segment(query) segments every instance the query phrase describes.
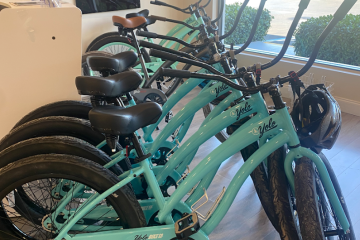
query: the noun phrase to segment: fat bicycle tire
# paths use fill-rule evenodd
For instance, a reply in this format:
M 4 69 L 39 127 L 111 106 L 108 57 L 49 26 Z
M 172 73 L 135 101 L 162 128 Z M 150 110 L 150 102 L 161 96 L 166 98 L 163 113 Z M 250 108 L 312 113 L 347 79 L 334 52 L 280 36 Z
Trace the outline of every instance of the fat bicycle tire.
M 90 122 L 88 120 L 77 118 L 72 117 L 56 116 L 52 116 L 48 117 L 40 118 L 25 123 L 14 129 L 8 134 L 0 141 L 0 151 L 12 145 L 25 140 L 37 137 L 52 136 L 68 136 L 77 138 L 87 142 L 92 145 L 96 146 L 101 143 L 105 139 L 104 135 L 98 132 L 92 130 Z M 119 166 L 125 171 L 131 169 L 131 165 L 130 160 L 126 159 L 119 162 Z M 110 148 L 106 145 L 100 149 L 110 156 L 113 154 Z M 117 144 L 117 150 L 122 150 L 121 144 Z
M 60 101 L 47 104 L 36 109 L 30 112 L 17 122 L 12 129 L 14 129 L 27 122 L 40 118 L 54 116 L 62 116 L 71 117 L 88 120 L 88 116 L 89 112 L 92 108 L 91 103 L 84 102 L 80 101 L 70 100 L 66 100 L 64 101 Z
M 113 52 L 109 50 L 108 52 L 107 49 L 103 49 L 104 46 L 108 44 L 115 43 L 122 43 L 122 45 L 126 46 L 131 50 L 136 51 L 136 47 L 131 38 L 120 36 L 118 32 L 110 32 L 103 34 L 94 39 L 89 45 L 86 50 L 86 52 L 94 51 L 98 51 L 99 50 L 115 54 L 120 53 L 118 52 Z
M 269 188 L 273 199 L 272 199 L 276 217 L 278 222 L 279 228 L 278 232 L 282 240 L 299 240 L 303 238 L 301 238 L 300 229 L 298 223 L 297 218 L 294 214 L 295 209 L 292 200 L 293 200 L 292 195 L 285 172 L 284 167 L 284 162 L 286 154 L 286 147 L 284 146 L 275 151 L 267 158 L 268 164 L 269 184 Z
M 40 137 L 27 139 L 23 141 L 16 143 L 12 145 L 0 152 L 0 168 L 4 167 L 9 164 L 22 159 L 32 156 L 43 154 L 64 154 L 71 155 L 84 158 L 94 162 L 102 166 L 108 163 L 112 160 L 109 156 L 102 151 L 96 148 L 92 145 L 80 139 L 72 137 L 66 136 L 48 136 L 46 137 Z M 123 170 L 119 167 L 120 166 L 116 164 L 109 168 L 109 170 L 118 176 L 122 174 Z
M 268 171 L 266 166 L 264 162 L 260 163 L 250 175 L 251 177 L 256 191 L 262 206 L 269 220 L 275 229 L 280 232 L 279 222 L 275 213 L 274 209 L 274 205 L 272 199 L 272 194 L 270 190 L 269 181 Z M 258 142 L 255 142 L 241 150 L 241 154 L 245 162 L 249 159 L 252 154 L 259 149 Z
M 48 137 L 42 137 L 29 139 L 15 144 L 0 152 L 0 168 L 19 160 L 29 157 L 42 154 L 66 154 L 84 158 L 103 166 L 111 161 L 111 158 L 102 151 L 82 140 L 76 138 L 65 136 L 52 136 Z M 39 219 L 39 213 L 42 210 L 37 208 L 36 204 L 33 203 L 30 198 L 23 189 L 16 189 L 23 194 L 14 199 L 17 205 L 21 204 L 20 208 L 29 213 L 29 215 L 35 219 Z M 109 170 L 119 177 L 124 171 L 116 164 L 109 168 Z M 131 183 L 127 185 L 132 189 Z
M 55 178 L 66 179 L 84 184 L 97 192 L 102 193 L 119 182 L 117 176 L 101 166 L 91 161 L 76 156 L 57 154 L 47 154 L 34 156 L 18 161 L 8 165 L 0 170 L 1 179 L 0 186 L 0 200 L 4 207 L 0 208 L 0 239 L 5 240 L 32 239 L 17 227 L 13 225 L 15 220 L 8 215 L 9 208 L 4 200 L 8 194 L 24 184 L 40 179 L 48 179 Z M 124 228 L 136 228 L 146 226 L 146 222 L 145 217 L 138 202 L 132 190 L 128 186 L 124 186 L 113 194 L 106 198 L 107 204 L 113 208 L 122 221 Z M 35 229 L 43 231 L 42 228 L 32 223 Z M 55 235 L 51 234 L 51 236 L 41 240 L 53 239 Z
M 325 238 L 323 229 L 325 228 L 322 223 L 321 218 L 326 217 L 320 209 L 323 209 L 322 204 L 319 204 L 319 198 L 326 195 L 322 186 L 321 180 L 311 160 L 305 157 L 300 158 L 296 161 L 295 174 L 295 188 L 296 200 L 301 231 L 303 239 L 310 240 L 337 239 L 355 240 L 355 234 L 348 210 L 338 182 L 335 174 L 331 167 L 331 165 L 323 154 L 319 154 L 325 165 L 329 174 L 337 195 L 344 210 L 346 216 L 350 224 L 350 232 L 336 237 Z M 335 215 L 335 222 L 338 226 L 338 221 Z

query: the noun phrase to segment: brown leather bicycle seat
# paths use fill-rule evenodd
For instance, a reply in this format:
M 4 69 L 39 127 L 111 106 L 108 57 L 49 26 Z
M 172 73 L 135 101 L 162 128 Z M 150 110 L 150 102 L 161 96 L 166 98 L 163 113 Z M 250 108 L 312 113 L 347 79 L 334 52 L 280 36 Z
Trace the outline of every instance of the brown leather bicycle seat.
M 113 16 L 112 19 L 115 25 L 121 24 L 124 28 L 133 29 L 134 29 L 142 25 L 148 21 L 143 17 L 135 17 L 128 19 L 121 17 L 117 16 Z

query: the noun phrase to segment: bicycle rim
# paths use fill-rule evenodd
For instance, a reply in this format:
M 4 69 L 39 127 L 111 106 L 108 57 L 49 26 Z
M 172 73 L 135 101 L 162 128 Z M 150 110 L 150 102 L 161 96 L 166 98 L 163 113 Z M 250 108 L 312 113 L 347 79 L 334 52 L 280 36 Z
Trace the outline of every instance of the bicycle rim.
M 9 192 L 1 201 L 4 210 L 4 214 L 14 227 L 20 231 L 25 239 L 42 240 L 54 239 L 64 226 L 65 221 L 75 216 L 89 197 L 98 192 L 90 187 L 77 182 L 60 178 L 43 178 L 33 180 L 22 185 Z M 72 236 L 84 233 L 105 231 L 122 228 L 123 224 L 111 205 L 107 200 L 104 200 L 98 204 L 81 219 L 74 226 L 68 234 Z M 52 213 L 60 206 L 61 199 L 66 196 L 55 197 L 54 188 L 59 189 L 67 189 L 67 193 L 69 198 L 66 205 L 57 215 Z M 36 205 L 36 209 L 23 208 L 21 205 L 21 198 L 23 193 Z M 83 186 L 83 190 L 78 192 L 75 191 L 77 186 Z M 16 190 L 21 188 L 24 192 L 22 193 Z

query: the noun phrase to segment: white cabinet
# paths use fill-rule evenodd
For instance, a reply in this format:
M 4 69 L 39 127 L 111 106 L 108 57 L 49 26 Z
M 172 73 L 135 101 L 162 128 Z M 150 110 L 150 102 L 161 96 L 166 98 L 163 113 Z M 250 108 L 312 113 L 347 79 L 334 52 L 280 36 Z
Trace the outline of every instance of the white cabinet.
M 41 6 L 14 6 L 9 3 L 2 3 L 3 5 L 7 4 L 12 8 L 6 8 L 0 11 L 0 138 L 7 134 L 17 121 L 30 111 L 45 104 L 61 100 L 80 99 L 75 86 L 75 77 L 81 75 L 81 11 L 73 5 L 64 3 L 61 8 L 52 8 Z

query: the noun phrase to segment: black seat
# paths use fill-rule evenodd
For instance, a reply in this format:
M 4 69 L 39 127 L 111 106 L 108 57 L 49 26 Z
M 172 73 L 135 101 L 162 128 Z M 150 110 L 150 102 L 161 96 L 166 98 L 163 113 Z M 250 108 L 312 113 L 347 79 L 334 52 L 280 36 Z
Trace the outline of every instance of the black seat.
M 84 95 L 88 95 L 113 98 L 119 97 L 138 88 L 142 81 L 142 77 L 137 73 L 133 71 L 128 71 L 121 73 L 117 74 L 107 77 L 80 76 L 76 78 L 76 85 L 79 94 Z
M 147 20 L 146 25 L 147 26 L 155 23 L 157 19 L 151 16 L 147 17 L 146 18 L 146 22 Z
M 98 56 L 90 55 L 87 59 L 87 63 L 90 68 L 94 71 L 98 71 L 100 72 L 104 71 L 108 71 L 112 74 L 118 73 L 124 71 L 135 64 L 138 58 L 137 54 L 133 51 L 125 51 L 127 52 L 122 52 L 115 55 L 109 56 Z
M 140 17 L 138 16 L 145 17 L 145 18 L 149 15 L 149 11 L 148 9 L 144 9 L 137 13 L 130 13 L 126 15 L 126 18 Z
M 115 106 L 109 105 L 99 106 L 92 109 L 89 113 L 89 118 L 93 129 L 102 133 L 116 135 L 129 135 L 141 128 L 157 122 L 162 113 L 162 109 L 157 103 L 151 102 L 142 103 L 132 107 L 126 108 Z

